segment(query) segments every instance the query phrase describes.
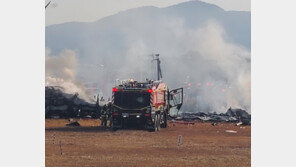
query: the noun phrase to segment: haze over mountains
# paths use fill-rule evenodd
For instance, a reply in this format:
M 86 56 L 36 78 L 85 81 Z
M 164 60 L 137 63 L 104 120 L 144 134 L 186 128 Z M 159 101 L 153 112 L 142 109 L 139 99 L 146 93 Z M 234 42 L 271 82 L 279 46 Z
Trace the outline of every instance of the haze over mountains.
M 196 98 L 193 103 L 201 111 L 212 111 L 221 112 L 230 106 L 239 107 L 249 110 L 250 102 L 250 73 L 251 19 L 250 12 L 230 11 L 225 11 L 217 6 L 198 1 L 191 1 L 164 8 L 146 7 L 132 9 L 110 16 L 91 23 L 70 22 L 46 27 L 46 47 L 48 51 L 47 56 L 57 56 L 65 50 L 71 50 L 75 52 L 78 64 L 76 77 L 78 81 L 86 83 L 92 82 L 96 83 L 93 87 L 99 87 L 104 95 L 110 95 L 112 85 L 116 79 L 134 78 L 140 80 L 155 76 L 155 67 L 152 63 L 151 53 L 159 53 L 161 56 L 164 80 L 171 88 L 182 86 L 189 83 L 196 87 L 188 87 Z M 208 83 L 215 84 L 209 87 Z
M 215 20 L 225 29 L 226 33 L 229 37 L 229 40 L 242 45 L 249 49 L 250 49 L 251 30 L 251 19 L 250 12 L 238 11 L 225 11 L 217 6 L 198 1 L 191 1 L 164 8 L 148 7 L 143 7 L 129 10 L 110 16 L 104 18 L 92 23 L 73 22 L 49 26 L 46 27 L 46 46 L 57 52 L 61 51 L 63 49 L 80 49 L 85 50 L 85 44 L 80 42 L 87 42 L 92 43 L 95 45 L 103 43 L 105 47 L 109 43 L 113 43 L 115 38 L 117 39 L 125 35 L 125 31 L 134 31 L 135 35 L 142 35 L 138 38 L 145 37 L 144 35 L 148 32 L 158 31 L 166 22 L 162 22 L 169 19 L 182 19 L 185 25 L 192 28 L 198 28 L 205 24 L 205 22 L 211 19 Z M 106 50 L 104 46 L 98 45 L 104 50 Z

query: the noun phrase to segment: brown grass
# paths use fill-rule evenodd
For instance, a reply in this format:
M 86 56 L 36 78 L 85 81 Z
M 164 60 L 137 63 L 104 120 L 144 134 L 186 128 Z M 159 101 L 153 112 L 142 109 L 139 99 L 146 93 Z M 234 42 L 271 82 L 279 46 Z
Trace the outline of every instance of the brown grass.
M 194 125 L 169 124 L 169 128 L 163 129 L 158 132 L 149 132 L 141 130 L 120 130 L 113 132 L 102 129 L 98 126 L 100 122 L 97 120 L 88 119 L 78 120 L 82 127 L 65 127 L 67 120 L 60 119 L 58 120 L 46 120 L 46 135 L 45 139 L 46 163 L 47 167 L 77 166 L 81 167 L 102 166 L 179 166 L 223 166 L 227 167 L 250 166 L 251 162 L 251 126 L 240 127 L 229 124 L 220 124 L 217 126 L 213 126 L 209 123 L 197 123 Z M 182 145 L 178 147 L 177 143 L 178 135 L 182 135 Z M 62 155 L 60 155 L 59 141 L 62 141 Z M 234 130 L 238 133 L 226 133 L 225 130 Z

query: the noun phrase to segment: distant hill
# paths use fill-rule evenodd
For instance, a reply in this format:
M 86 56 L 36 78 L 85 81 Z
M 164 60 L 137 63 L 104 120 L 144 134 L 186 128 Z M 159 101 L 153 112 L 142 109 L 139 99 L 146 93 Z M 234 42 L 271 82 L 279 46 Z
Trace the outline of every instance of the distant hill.
M 59 52 L 64 49 L 69 49 L 78 50 L 81 55 L 90 55 L 98 51 L 106 55 L 123 52 L 130 36 L 129 32 L 133 32 L 132 36 L 137 36 L 147 40 L 146 35 L 152 35 L 157 36 L 157 31 L 161 31 L 165 27 L 164 24 L 169 24 L 167 20 L 172 19 L 182 19 L 185 25 L 191 28 L 198 28 L 205 24 L 206 21 L 215 19 L 224 28 L 230 41 L 240 44 L 250 50 L 251 43 L 251 19 L 250 12 L 234 11 L 225 11 L 218 6 L 198 1 L 191 1 L 163 8 L 151 7 L 151 6 L 132 9 L 112 15 L 91 23 L 76 22 L 72 22 L 48 26 L 46 28 L 46 47 L 49 47 L 54 53 Z

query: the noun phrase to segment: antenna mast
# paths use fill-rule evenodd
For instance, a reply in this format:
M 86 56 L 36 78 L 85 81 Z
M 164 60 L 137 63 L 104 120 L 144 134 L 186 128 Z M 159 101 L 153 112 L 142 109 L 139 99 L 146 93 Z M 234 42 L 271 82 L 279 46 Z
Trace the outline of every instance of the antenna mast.
M 162 74 L 160 64 L 161 62 L 159 58 L 159 54 L 155 54 L 155 58 L 152 60 L 156 60 L 157 64 L 157 80 L 161 80 L 162 78 Z

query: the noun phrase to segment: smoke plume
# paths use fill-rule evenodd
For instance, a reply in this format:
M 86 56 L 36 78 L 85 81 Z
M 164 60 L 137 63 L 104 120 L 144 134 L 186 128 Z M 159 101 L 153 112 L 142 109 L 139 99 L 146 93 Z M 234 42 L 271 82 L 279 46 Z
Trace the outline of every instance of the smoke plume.
M 81 98 L 89 102 L 92 102 L 91 95 L 87 93 L 86 89 L 83 84 L 76 81 L 76 74 L 78 61 L 76 57 L 76 53 L 74 51 L 70 50 L 65 50 L 58 55 L 59 56 L 51 55 L 50 54 L 50 50 L 46 48 L 46 59 L 45 57 L 46 72 L 45 85 L 48 86 L 57 86 L 62 87 L 65 92 L 66 93 L 73 94 L 78 93 L 80 98 Z
M 159 53 L 164 80 L 168 85 L 170 89 L 180 87 L 184 87 L 184 103 L 182 110 L 186 112 L 224 112 L 230 107 L 237 107 L 245 109 L 250 113 L 251 84 L 250 67 L 251 60 L 250 51 L 244 47 L 232 42 L 220 24 L 214 20 L 210 20 L 204 23 L 199 27 L 190 27 L 180 18 L 163 16 L 153 19 L 154 23 L 148 23 L 140 20 L 136 20 L 129 25 L 131 28 L 122 27 L 119 35 L 120 39 L 114 41 L 114 45 L 105 44 L 103 49 L 99 50 L 87 40 L 80 43 L 91 45 L 95 47 L 88 47 L 84 55 L 80 55 L 79 63 L 71 55 L 72 51 L 66 51 L 60 54 L 59 59 L 59 63 L 51 63 L 46 65 L 48 75 L 53 75 L 66 81 L 76 82 L 74 78 L 86 84 L 91 83 L 90 87 L 97 87 L 102 96 L 111 97 L 111 89 L 117 79 L 127 79 L 132 78 L 136 80 L 145 80 L 145 78 L 156 79 L 156 63 L 152 61 L 151 53 Z M 47 59 L 48 62 L 55 61 L 55 58 Z

